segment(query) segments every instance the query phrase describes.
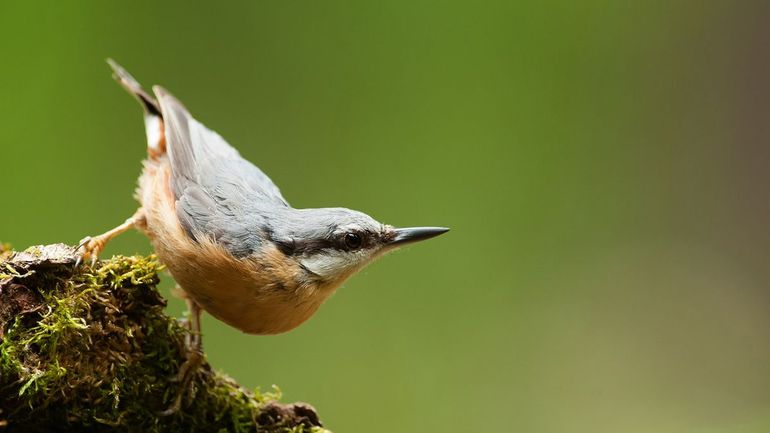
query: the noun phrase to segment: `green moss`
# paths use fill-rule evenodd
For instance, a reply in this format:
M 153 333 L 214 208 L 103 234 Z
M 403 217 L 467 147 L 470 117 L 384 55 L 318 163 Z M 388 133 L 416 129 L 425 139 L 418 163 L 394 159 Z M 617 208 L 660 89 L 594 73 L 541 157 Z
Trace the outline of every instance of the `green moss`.
M 244 432 L 263 431 L 322 432 L 321 427 L 312 427 L 314 415 L 303 418 L 299 409 L 276 404 L 279 394 L 246 391 L 224 374 L 214 371 L 206 362 L 197 372 L 188 389 L 179 389 L 182 385 L 174 380 L 186 354 L 184 342 L 188 329 L 164 314 L 165 301 L 156 290 L 160 265 L 155 257 L 128 257 L 118 256 L 93 266 L 76 268 L 69 263 L 54 266 L 49 264 L 32 270 L 10 260 L 0 264 L 0 394 L 0 427 L 0 431 L 62 431 L 66 430 L 109 431 L 211 431 Z M 182 409 L 171 416 L 158 416 L 159 412 L 169 407 L 180 391 L 186 393 Z M 30 258 L 45 256 L 44 251 L 28 250 Z

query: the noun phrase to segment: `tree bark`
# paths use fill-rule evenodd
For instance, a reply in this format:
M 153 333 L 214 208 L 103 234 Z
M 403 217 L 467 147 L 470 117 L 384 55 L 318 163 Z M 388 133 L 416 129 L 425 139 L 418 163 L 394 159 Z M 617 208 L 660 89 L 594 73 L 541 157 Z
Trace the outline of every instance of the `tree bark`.
M 185 340 L 190 335 L 187 327 L 164 313 L 165 302 L 156 289 L 160 266 L 155 257 L 116 257 L 90 265 L 75 266 L 76 254 L 72 247 L 61 244 L 32 247 L 22 252 L 14 252 L 0 244 L 0 432 L 73 431 L 150 431 L 325 432 L 313 407 L 305 403 L 280 404 L 278 392 L 262 393 L 245 390 L 224 374 L 214 371 L 207 362 L 192 374 L 189 383 L 176 381 L 177 374 L 187 355 Z M 182 408 L 170 415 L 160 415 L 181 394 Z

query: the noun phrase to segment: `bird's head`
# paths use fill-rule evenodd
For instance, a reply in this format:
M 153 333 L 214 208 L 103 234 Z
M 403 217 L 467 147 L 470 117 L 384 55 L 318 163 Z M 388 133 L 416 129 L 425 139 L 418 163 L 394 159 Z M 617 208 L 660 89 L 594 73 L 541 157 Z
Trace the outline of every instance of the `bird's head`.
M 343 208 L 323 208 L 319 209 L 300 209 L 290 222 L 273 240 L 278 249 L 295 260 L 307 273 L 310 277 L 323 285 L 335 288 L 347 278 L 383 254 L 410 243 L 428 239 L 447 232 L 448 228 L 434 227 L 396 228 L 381 223 L 361 212 Z

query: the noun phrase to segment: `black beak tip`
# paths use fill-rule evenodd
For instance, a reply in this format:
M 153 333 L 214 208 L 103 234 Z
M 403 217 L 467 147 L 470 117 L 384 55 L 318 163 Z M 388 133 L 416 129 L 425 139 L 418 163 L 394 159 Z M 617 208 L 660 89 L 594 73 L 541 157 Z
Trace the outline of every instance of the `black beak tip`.
M 412 228 L 403 228 L 395 229 L 395 236 L 389 244 L 396 245 L 420 241 L 429 239 L 440 235 L 449 231 L 451 229 L 444 227 L 416 227 Z
M 436 227 L 432 228 L 435 230 L 435 235 L 433 236 L 437 236 L 446 233 L 446 232 L 450 231 L 450 228 L 446 227 Z

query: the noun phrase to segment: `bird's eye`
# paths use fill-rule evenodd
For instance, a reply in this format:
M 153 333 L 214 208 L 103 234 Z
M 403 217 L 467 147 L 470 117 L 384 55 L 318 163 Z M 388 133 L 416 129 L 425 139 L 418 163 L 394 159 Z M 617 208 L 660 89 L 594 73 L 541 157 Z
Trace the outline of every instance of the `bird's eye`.
M 361 237 L 358 233 L 350 232 L 345 234 L 344 238 L 345 244 L 349 249 L 357 249 L 361 247 L 363 242 Z

